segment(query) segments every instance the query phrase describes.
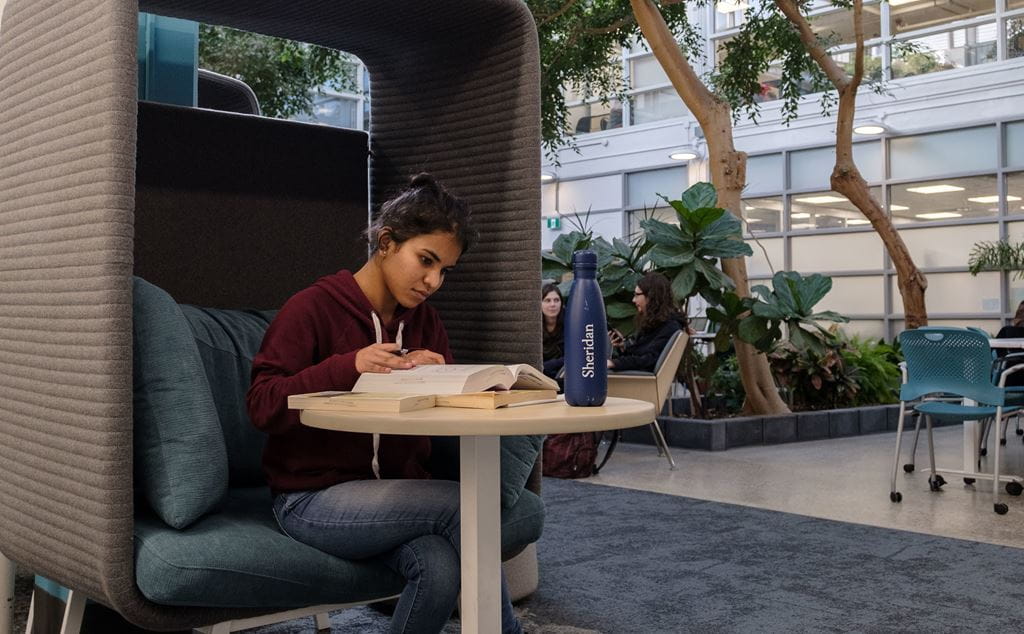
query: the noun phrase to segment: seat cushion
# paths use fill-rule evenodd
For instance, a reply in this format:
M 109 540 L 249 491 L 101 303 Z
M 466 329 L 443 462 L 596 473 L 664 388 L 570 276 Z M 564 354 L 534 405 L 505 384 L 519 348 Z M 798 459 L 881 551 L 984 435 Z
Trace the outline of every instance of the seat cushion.
M 542 447 L 544 439 L 544 435 L 534 435 L 530 436 L 505 436 L 500 439 L 501 495 L 501 508 L 510 509 L 517 504 L 535 464 Z
M 139 278 L 133 280 L 133 338 L 134 482 L 160 519 L 175 528 L 185 528 L 207 512 L 219 508 L 227 491 L 227 454 L 212 394 L 201 369 L 202 363 L 191 331 L 179 307 L 167 293 Z
M 135 524 L 136 583 L 144 596 L 158 604 L 206 607 L 272 608 L 294 608 L 323 603 L 359 602 L 399 594 L 404 584 L 403 579 L 380 562 L 342 560 L 293 540 L 279 531 L 271 510 L 271 495 L 266 487 L 230 489 L 223 511 L 208 515 L 183 531 L 170 529 L 153 516 L 137 518 Z M 540 497 L 525 491 L 514 508 L 502 512 L 502 551 L 511 553 L 540 537 L 544 511 Z
M 262 486 L 265 482 L 261 465 L 262 452 L 266 437 L 252 425 L 247 414 L 246 396 L 251 380 L 252 359 L 258 351 L 265 332 L 277 311 L 213 309 L 182 305 L 181 309 L 195 339 L 195 343 L 213 398 L 227 450 L 227 459 L 231 487 Z

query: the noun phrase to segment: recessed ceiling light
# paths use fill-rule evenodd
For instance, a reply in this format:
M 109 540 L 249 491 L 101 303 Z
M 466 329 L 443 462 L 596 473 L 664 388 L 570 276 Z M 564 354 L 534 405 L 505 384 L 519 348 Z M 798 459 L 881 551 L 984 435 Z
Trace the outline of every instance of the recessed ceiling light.
M 793 213 L 791 214 L 791 218 L 796 219 L 803 219 L 810 218 L 811 214 L 810 213 L 806 213 L 800 212 L 802 213 Z
M 870 221 L 866 219 L 848 219 L 846 223 L 848 226 L 855 225 L 861 225 L 870 224 Z
M 925 219 L 934 220 L 938 219 L 957 218 L 962 217 L 962 214 L 953 212 L 931 212 L 929 213 L 915 214 L 915 217 Z
M 673 160 L 686 161 L 695 159 L 698 155 L 696 151 L 691 149 L 680 149 L 670 153 L 669 158 Z
M 814 196 L 797 198 L 793 199 L 798 202 L 802 202 L 812 204 L 823 204 L 830 203 L 847 202 L 847 198 L 828 195 L 824 195 L 820 196 Z
M 879 124 L 871 123 L 857 124 L 853 129 L 854 133 L 862 135 L 880 135 L 886 132 L 887 128 Z
M 946 193 L 960 191 L 962 191 L 966 188 L 952 185 L 943 184 L 937 185 L 914 187 L 907 188 L 906 191 L 916 193 L 925 194 Z
M 904 211 L 909 210 L 909 207 L 895 204 L 890 204 L 890 210 L 895 211 Z
M 995 203 L 999 202 L 1000 198 L 998 195 L 990 195 L 992 196 L 970 197 L 966 200 L 973 202 L 980 203 Z M 1019 201 L 1022 199 L 1016 196 L 1008 195 L 1006 199 L 1009 201 Z

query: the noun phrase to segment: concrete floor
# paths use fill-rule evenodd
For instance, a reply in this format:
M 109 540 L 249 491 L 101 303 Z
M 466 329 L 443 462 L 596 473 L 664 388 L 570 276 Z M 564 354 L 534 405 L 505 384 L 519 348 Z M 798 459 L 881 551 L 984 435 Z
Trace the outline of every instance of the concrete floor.
M 600 475 L 580 481 L 631 488 L 902 530 L 1024 548 L 1024 496 L 1012 497 L 1002 490 L 1001 500 L 1010 507 L 1007 515 L 994 514 L 990 481 L 979 480 L 974 486 L 965 486 L 961 478 L 946 476 L 948 483 L 937 494 L 929 491 L 927 442 L 923 430 L 914 472 L 906 475 L 901 468 L 896 483 L 904 498 L 901 504 L 890 503 L 889 495 L 895 432 L 828 440 L 739 448 L 718 452 L 672 449 L 677 468 L 670 472 L 667 461 L 651 446 L 620 444 Z M 961 468 L 963 430 L 956 426 L 935 429 L 937 467 Z M 1024 474 L 1024 446 L 1011 425 L 1009 444 L 1003 448 L 1004 473 Z M 903 463 L 908 461 L 911 437 L 904 436 Z

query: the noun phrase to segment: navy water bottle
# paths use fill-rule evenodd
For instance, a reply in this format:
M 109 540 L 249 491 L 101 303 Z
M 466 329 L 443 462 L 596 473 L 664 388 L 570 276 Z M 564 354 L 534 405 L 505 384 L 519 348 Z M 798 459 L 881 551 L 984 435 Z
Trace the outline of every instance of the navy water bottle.
M 596 278 L 597 258 L 593 251 L 581 250 L 573 254 L 574 280 L 570 290 L 564 320 L 564 357 L 565 361 L 564 392 L 566 402 L 573 406 L 602 406 L 607 396 L 607 364 L 609 343 L 602 294 Z

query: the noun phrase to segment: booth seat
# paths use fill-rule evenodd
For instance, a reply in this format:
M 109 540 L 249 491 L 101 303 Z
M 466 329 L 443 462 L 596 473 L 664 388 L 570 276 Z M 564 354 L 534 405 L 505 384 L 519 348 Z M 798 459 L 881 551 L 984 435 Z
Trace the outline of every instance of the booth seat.
M 133 314 L 136 514 L 135 521 L 135 580 L 143 596 L 159 605 L 221 608 L 288 609 L 314 605 L 368 602 L 400 594 L 405 581 L 379 561 L 346 561 L 295 541 L 279 531 L 271 509 L 271 495 L 259 468 L 264 436 L 249 423 L 244 400 L 250 379 L 251 363 L 274 312 L 214 309 L 177 304 L 165 291 L 136 277 L 133 286 Z M 540 496 L 525 488 L 541 445 L 538 437 L 510 437 L 502 440 L 502 550 L 507 558 L 539 539 L 545 512 Z M 441 454 L 450 448 L 444 439 L 436 439 Z

